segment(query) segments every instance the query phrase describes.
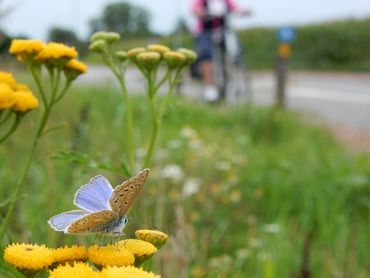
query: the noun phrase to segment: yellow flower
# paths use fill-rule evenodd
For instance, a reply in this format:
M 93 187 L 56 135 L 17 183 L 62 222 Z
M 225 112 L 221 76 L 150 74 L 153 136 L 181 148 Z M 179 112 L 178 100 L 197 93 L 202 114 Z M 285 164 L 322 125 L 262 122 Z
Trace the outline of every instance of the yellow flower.
M 83 63 L 79 61 L 76 59 L 72 59 L 66 63 L 64 67 L 65 69 L 69 69 L 77 72 L 81 74 L 86 73 L 87 71 L 87 66 Z
M 0 83 L 5 83 L 11 87 L 14 88 L 16 85 L 16 81 L 11 73 L 0 71 Z
M 197 54 L 193 51 L 189 49 L 183 48 L 181 48 L 177 50 L 177 52 L 185 55 L 186 57 L 186 63 L 189 65 L 195 62 L 197 58 Z
M 165 53 L 170 51 L 170 47 L 169 49 L 167 46 L 156 44 L 151 44 L 153 45 L 148 45 L 147 49 L 150 51 L 158 52 L 159 53 L 163 55 Z
M 136 57 L 137 59 L 138 54 L 145 52 L 146 52 L 146 49 L 142 47 L 138 47 L 131 49 L 127 52 L 129 59 L 133 61 L 134 62 L 136 62 Z
M 152 244 L 158 249 L 162 247 L 166 242 L 168 238 L 168 235 L 160 231 L 154 230 L 147 230 L 143 229 L 141 230 L 137 230 L 135 233 L 136 237 L 141 240 L 148 242 Z
M 130 251 L 134 254 L 135 258 L 135 266 L 137 266 L 141 265 L 141 263 L 150 258 L 153 254 L 157 252 L 157 248 L 152 244 L 148 242 L 142 240 L 134 239 L 130 239 L 126 240 L 123 240 L 118 243 L 120 249 L 126 249 Z
M 64 44 L 60 43 L 50 42 L 40 51 L 36 57 L 37 60 L 57 60 L 66 59 L 68 60 L 77 58 L 78 54 L 74 47 L 70 47 Z
M 88 256 L 88 254 L 87 250 L 84 246 L 80 246 L 74 245 L 70 247 L 68 247 L 68 246 L 55 249 L 52 249 L 53 254 L 54 258 L 54 263 L 61 263 L 71 261 L 77 261 L 81 260 L 82 261 L 87 260 Z
M 30 91 L 29 87 L 25 84 L 17 83 L 14 88 L 16 92 L 17 91 Z
M 136 59 L 139 65 L 148 70 L 151 70 L 157 67 L 159 64 L 161 60 L 161 56 L 159 53 L 151 51 L 149 51 L 147 52 L 139 53 L 136 57 Z
M 99 277 L 99 273 L 94 271 L 89 265 L 79 262 L 75 262 L 73 266 L 68 264 L 64 265 L 65 266 L 60 266 L 50 272 L 49 278 L 66 278 L 64 277 L 73 278 L 95 278 Z
M 102 266 L 124 266 L 133 265 L 135 261 L 135 258 L 133 254 L 129 249 L 121 248 L 115 245 L 109 245 L 104 247 L 94 246 L 89 247 L 88 252 L 88 256 L 90 261 L 97 265 Z
M 123 277 L 128 278 L 159 278 L 161 277 L 150 272 L 147 272 L 141 269 L 130 266 L 126 267 L 108 267 L 102 270 L 100 274 L 100 277 L 105 278 L 119 278 Z
M 170 68 L 176 68 L 182 66 L 183 66 L 187 59 L 185 55 L 181 53 L 172 51 L 171 51 L 164 53 L 164 59 L 167 64 L 169 67 Z
M 11 42 L 10 50 L 9 48 L 9 53 L 16 55 L 20 57 L 29 56 L 33 56 L 37 54 L 44 48 L 45 44 L 42 42 L 38 40 L 30 40 L 16 39 Z
M 23 244 L 14 243 L 6 247 L 4 251 L 4 260 L 8 263 L 20 269 L 27 270 L 40 270 L 48 267 L 53 262 L 53 258 L 52 251 L 48 248 L 43 245 L 40 246 L 32 244 Z
M 23 113 L 33 109 L 35 109 L 39 107 L 39 102 L 37 98 L 29 91 L 15 91 L 14 96 L 15 102 L 11 109 L 16 112 L 21 112 Z
M 11 87 L 8 84 L 4 83 L 0 83 L 0 110 L 11 108 L 14 104 L 15 102 L 15 98 L 14 96 L 15 94 Z

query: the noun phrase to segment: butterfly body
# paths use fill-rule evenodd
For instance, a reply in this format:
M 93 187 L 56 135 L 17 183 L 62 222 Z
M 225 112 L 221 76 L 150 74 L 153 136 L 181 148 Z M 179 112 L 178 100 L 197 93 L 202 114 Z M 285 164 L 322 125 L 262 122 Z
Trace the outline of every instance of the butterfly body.
M 132 178 L 119 185 L 114 190 L 105 177 L 99 176 L 91 179 L 89 183 L 83 186 L 75 193 L 74 204 L 82 210 L 75 210 L 62 213 L 50 218 L 48 222 L 51 227 L 55 230 L 70 234 L 84 234 L 95 233 L 113 236 L 118 236 L 123 235 L 123 230 L 128 222 L 127 213 L 140 192 L 146 180 L 149 173 L 149 169 L 145 169 Z

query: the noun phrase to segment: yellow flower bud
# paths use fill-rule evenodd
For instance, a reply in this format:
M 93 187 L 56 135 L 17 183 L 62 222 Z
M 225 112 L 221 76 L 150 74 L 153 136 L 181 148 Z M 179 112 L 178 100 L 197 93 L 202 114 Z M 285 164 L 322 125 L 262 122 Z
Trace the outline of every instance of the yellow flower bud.
M 4 83 L 8 85 L 12 88 L 14 88 L 16 85 L 16 81 L 11 73 L 0 71 L 0 83 Z
M 98 31 L 91 35 L 90 40 L 90 42 L 94 42 L 99 40 L 103 40 L 105 41 L 107 33 L 108 32 Z
M 189 49 L 183 48 L 181 48 L 176 51 L 178 52 L 185 55 L 186 57 L 186 64 L 189 65 L 195 62 L 197 58 L 197 54 L 193 51 Z
M 106 46 L 106 42 L 103 40 L 101 39 L 93 41 L 90 45 L 89 48 L 89 49 L 94 52 L 101 53 L 103 53 Z
M 115 54 L 116 58 L 120 61 L 122 62 L 125 61 L 128 57 L 128 55 L 126 51 L 117 51 Z
M 136 237 L 144 241 L 152 243 L 157 249 L 161 248 L 166 242 L 168 238 L 168 235 L 160 231 L 154 230 L 137 230 L 135 233 Z
M 128 56 L 131 61 L 136 62 L 137 55 L 141 53 L 146 52 L 146 49 L 142 47 L 137 47 L 132 49 L 127 52 Z
M 147 51 L 151 51 L 160 53 L 162 55 L 165 53 L 170 51 L 170 47 L 169 49 L 167 46 L 156 44 L 151 44 L 153 45 L 148 45 L 147 49 L 149 50 Z
M 106 34 L 106 38 L 105 40 L 109 43 L 113 43 L 118 42 L 121 38 L 120 34 L 115 32 L 109 32 Z
M 142 67 L 148 70 L 151 70 L 157 67 L 159 64 L 161 60 L 161 56 L 159 53 L 155 52 L 142 52 L 144 53 L 139 53 L 136 58 L 137 59 L 137 63 Z
M 39 102 L 37 98 L 29 91 L 18 91 L 14 93 L 15 100 L 15 104 L 12 108 L 13 111 L 23 113 L 33 109 L 35 109 L 39 107 Z
M 169 68 L 177 68 L 183 66 L 186 62 L 187 58 L 186 57 L 184 54 L 177 52 L 171 51 L 164 54 L 164 59 L 167 64 Z
M 65 64 L 63 69 L 64 71 L 64 73 L 67 79 L 72 80 L 76 79 L 80 74 L 83 74 L 87 72 L 87 66 L 83 63 L 79 61 L 76 59 L 72 59 Z
M 15 101 L 14 92 L 11 87 L 8 84 L 4 83 L 0 83 L 0 110 L 11 108 L 14 105 Z
M 38 40 L 30 40 L 16 39 L 11 42 L 11 45 L 9 51 L 10 54 L 16 55 L 18 60 L 23 62 L 25 61 L 29 61 L 29 59 L 33 59 L 36 55 L 44 49 L 45 45 L 44 43 Z

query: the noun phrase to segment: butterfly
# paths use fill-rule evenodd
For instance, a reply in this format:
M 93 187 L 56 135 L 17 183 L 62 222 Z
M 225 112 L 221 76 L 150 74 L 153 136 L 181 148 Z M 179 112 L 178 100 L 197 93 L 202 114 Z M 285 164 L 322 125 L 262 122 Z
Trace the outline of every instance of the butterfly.
M 93 178 L 87 184 L 82 186 L 76 193 L 74 197 L 74 204 L 81 210 L 74 210 L 61 213 L 52 217 L 47 221 L 50 227 L 57 231 L 61 231 L 68 234 L 82 234 L 95 233 L 114 236 L 119 236 L 123 235 L 123 230 L 128 222 L 127 213 L 130 208 L 142 189 L 145 183 L 149 173 L 149 169 L 144 169 L 134 177 L 125 181 L 114 189 L 106 178 L 100 175 Z

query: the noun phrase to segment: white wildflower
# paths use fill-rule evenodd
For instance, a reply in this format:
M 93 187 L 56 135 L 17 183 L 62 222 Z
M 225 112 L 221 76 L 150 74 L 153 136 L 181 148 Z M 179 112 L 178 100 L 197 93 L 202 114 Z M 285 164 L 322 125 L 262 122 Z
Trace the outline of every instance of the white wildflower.
M 201 184 L 201 182 L 199 178 L 196 178 L 190 177 L 185 180 L 184 185 L 182 190 L 182 194 L 184 197 L 188 197 L 195 194 L 199 191 Z

